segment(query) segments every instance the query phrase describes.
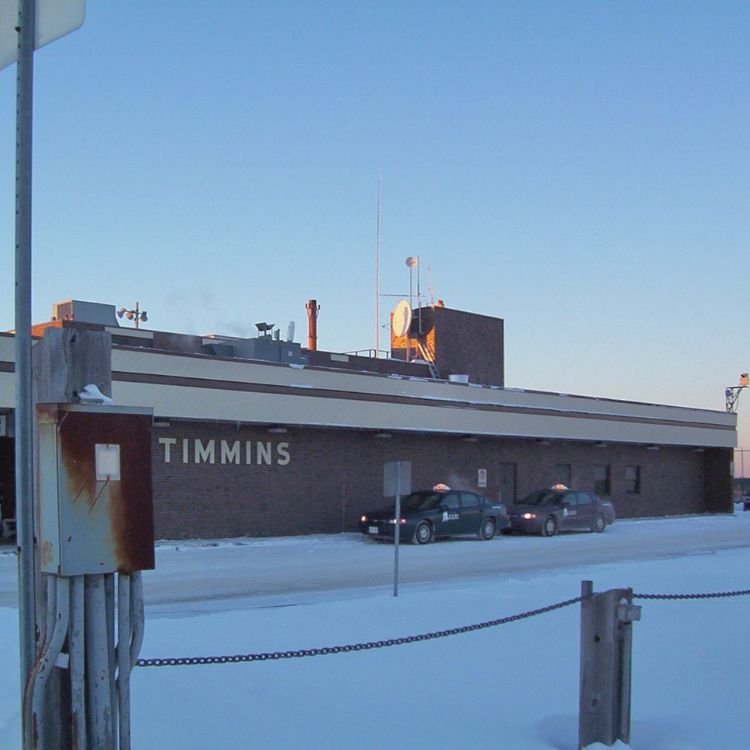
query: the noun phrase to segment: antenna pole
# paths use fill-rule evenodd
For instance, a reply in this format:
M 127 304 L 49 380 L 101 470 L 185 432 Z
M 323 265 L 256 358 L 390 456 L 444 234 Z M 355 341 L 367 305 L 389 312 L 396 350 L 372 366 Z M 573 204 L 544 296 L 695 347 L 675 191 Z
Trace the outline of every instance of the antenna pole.
M 377 188 L 376 225 L 375 269 L 375 350 L 374 355 L 377 359 L 379 355 L 379 341 L 380 337 L 379 322 L 379 266 L 380 244 L 380 173 L 378 169 Z
M 417 256 L 417 295 L 418 317 L 418 332 L 420 336 L 422 333 L 421 301 L 420 282 L 420 267 L 419 256 Z

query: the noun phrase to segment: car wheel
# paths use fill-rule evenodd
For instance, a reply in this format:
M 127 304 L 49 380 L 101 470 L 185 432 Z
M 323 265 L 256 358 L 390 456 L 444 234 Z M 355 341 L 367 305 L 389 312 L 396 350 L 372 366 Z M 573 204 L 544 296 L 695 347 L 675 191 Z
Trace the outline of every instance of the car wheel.
M 422 521 L 417 526 L 414 533 L 414 541 L 419 544 L 427 544 L 433 539 L 433 530 L 431 525 L 426 521 Z
M 595 519 L 593 524 L 592 531 L 597 532 L 595 533 L 600 533 L 604 532 L 606 528 L 606 524 L 605 520 L 602 515 L 597 515 Z
M 554 516 L 548 516 L 545 520 L 542 527 L 542 535 L 546 537 L 550 537 L 555 535 L 557 531 L 557 522 Z
M 487 518 L 482 520 L 479 532 L 479 538 L 482 540 L 490 540 L 495 537 L 496 525 L 494 518 Z

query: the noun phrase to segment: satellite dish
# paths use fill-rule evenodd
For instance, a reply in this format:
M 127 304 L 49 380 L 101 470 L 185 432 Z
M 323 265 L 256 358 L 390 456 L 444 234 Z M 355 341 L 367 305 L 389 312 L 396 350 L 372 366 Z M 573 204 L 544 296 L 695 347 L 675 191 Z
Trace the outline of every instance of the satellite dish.
M 412 315 L 411 306 L 407 301 L 403 300 L 397 304 L 392 313 L 392 331 L 394 336 L 399 337 L 405 336 L 411 323 Z
M 290 321 L 288 325 L 287 332 L 287 342 L 291 342 L 294 340 L 295 326 L 295 321 Z

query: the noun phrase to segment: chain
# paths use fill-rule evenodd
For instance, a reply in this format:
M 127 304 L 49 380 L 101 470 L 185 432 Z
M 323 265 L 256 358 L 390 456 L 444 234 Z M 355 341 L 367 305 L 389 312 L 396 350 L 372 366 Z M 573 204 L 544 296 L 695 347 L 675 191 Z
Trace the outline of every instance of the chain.
M 582 601 L 582 597 L 576 597 L 533 610 L 481 623 L 398 638 L 319 648 L 221 656 L 138 659 L 134 666 L 147 667 L 172 666 L 185 666 L 270 661 L 372 650 L 442 638 L 465 633 L 473 632 L 526 619 L 564 608 Z M 750 589 L 723 592 L 688 594 L 662 594 L 634 593 L 633 598 L 648 600 L 702 600 L 720 598 L 729 598 L 750 595 Z
M 580 602 L 582 597 L 577 597 L 533 610 L 481 623 L 417 635 L 384 640 L 320 648 L 224 656 L 138 659 L 134 665 L 144 667 L 173 666 L 185 666 L 253 662 L 319 656 L 370 650 L 431 640 L 480 630 L 526 619 L 560 609 Z
M 632 597 L 648 600 L 701 600 L 719 598 L 728 598 L 749 595 L 750 589 L 711 593 L 683 594 L 646 594 L 634 593 Z

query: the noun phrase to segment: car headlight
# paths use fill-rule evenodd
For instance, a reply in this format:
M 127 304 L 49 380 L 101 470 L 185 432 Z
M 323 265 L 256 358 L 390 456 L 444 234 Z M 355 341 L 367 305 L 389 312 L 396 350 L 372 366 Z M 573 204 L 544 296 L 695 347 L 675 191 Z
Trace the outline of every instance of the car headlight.
M 523 519 L 528 520 L 532 520 L 536 518 L 536 514 L 528 512 L 523 514 Z
M 361 524 L 362 523 L 366 523 L 368 519 L 366 515 L 362 515 L 360 519 Z
M 388 523 L 392 525 L 396 525 L 397 521 L 397 519 L 393 518 L 388 520 Z M 407 523 L 405 518 L 401 518 L 400 521 L 398 521 L 399 525 L 403 525 Z

